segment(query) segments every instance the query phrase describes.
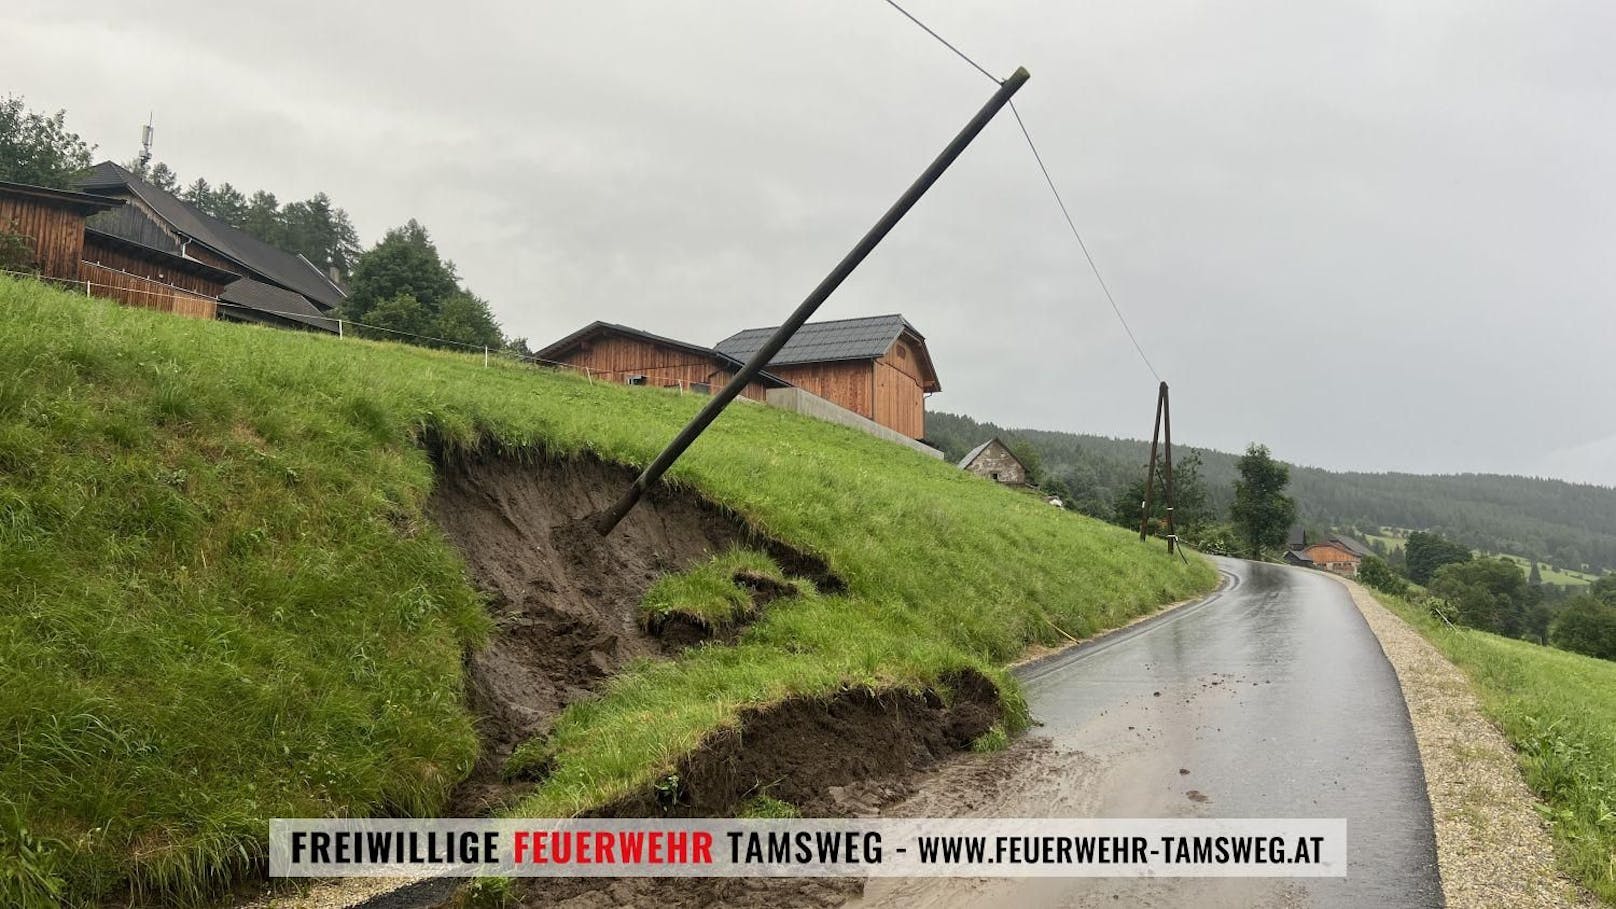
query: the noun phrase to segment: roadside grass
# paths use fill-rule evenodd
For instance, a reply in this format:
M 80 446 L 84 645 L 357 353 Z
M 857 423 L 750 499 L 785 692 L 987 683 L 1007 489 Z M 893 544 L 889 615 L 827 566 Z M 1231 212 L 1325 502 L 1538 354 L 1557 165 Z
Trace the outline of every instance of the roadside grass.
M 1427 637 L 1474 682 L 1486 715 L 1501 728 L 1516 749 L 1523 777 L 1544 802 L 1539 808 L 1554 830 L 1558 859 L 1565 870 L 1608 904 L 1616 905 L 1616 662 L 1601 660 L 1470 629 L 1453 629 L 1405 599 L 1373 592 L 1379 600 Z
M 175 318 L 0 278 L 0 740 L 0 904 L 85 904 L 104 899 L 199 901 L 262 861 L 268 817 L 433 813 L 474 761 L 477 744 L 463 698 L 462 653 L 485 638 L 490 623 L 457 555 L 423 512 L 434 474 L 419 441 L 430 433 L 454 449 L 505 451 L 516 457 L 587 456 L 644 465 L 703 399 L 417 348 Z M 747 707 L 854 686 L 921 688 L 973 667 L 1000 683 L 1015 724 L 1026 717 L 1017 687 L 1001 667 L 1029 645 L 1088 636 L 1215 585 L 1215 572 L 1199 558 L 1184 564 L 1120 529 L 1058 510 L 878 439 L 766 407 L 735 404 L 669 475 L 745 517 L 763 531 L 822 558 L 848 586 L 844 593 L 779 600 L 731 646 L 700 646 L 669 662 L 637 664 L 561 717 L 542 751 L 552 771 L 521 812 L 568 815 L 657 782 L 691 749 Z M 697 568 L 661 592 L 668 607 L 708 608 Z

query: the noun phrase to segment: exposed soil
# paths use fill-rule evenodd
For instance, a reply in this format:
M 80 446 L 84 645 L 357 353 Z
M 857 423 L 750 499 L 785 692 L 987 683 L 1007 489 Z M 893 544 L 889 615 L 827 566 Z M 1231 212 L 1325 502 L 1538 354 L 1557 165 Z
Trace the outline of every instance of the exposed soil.
M 967 746 L 1002 717 L 997 688 L 985 677 L 971 671 L 949 681 L 949 703 L 935 692 L 846 690 L 831 698 L 793 698 L 765 708 L 742 711 L 739 726 L 716 733 L 678 764 L 676 788 L 639 793 L 602 808 L 596 815 L 608 817 L 679 816 L 704 817 L 729 815 L 748 797 L 765 794 L 793 805 L 806 817 L 845 815 L 833 789 L 856 783 L 866 787 L 896 781 Z
M 793 804 L 806 817 L 870 816 L 912 794 L 918 774 L 963 749 L 1003 717 L 996 687 L 982 675 L 966 673 L 950 681 L 948 703 L 935 692 L 847 690 L 831 698 L 794 698 L 769 707 L 743 712 L 738 728 L 718 733 L 680 763 L 672 798 L 655 789 L 604 807 L 599 816 L 730 816 L 748 798 L 762 793 Z M 529 881 L 521 899 L 523 907 L 585 907 L 630 905 L 767 907 L 838 905 L 858 895 L 864 883 L 856 879 L 651 879 L 550 879 Z
M 470 706 L 477 716 L 483 746 L 477 767 L 454 797 L 448 813 L 476 816 L 505 803 L 529 785 L 500 780 L 500 769 L 516 746 L 545 732 L 563 707 L 587 696 L 632 659 L 662 656 L 664 647 L 639 626 L 638 606 L 649 585 L 664 574 L 684 570 L 738 544 L 769 553 L 789 575 L 811 579 L 824 591 L 843 587 L 822 561 L 754 531 L 736 516 L 687 491 L 659 487 L 644 499 L 607 538 L 596 533 L 588 519 L 613 502 L 634 479 L 632 471 L 589 458 L 520 460 L 493 454 L 446 457 L 441 448 L 432 448 L 439 476 L 428 509 L 465 558 L 476 583 L 489 598 L 496 629 L 488 645 L 467 658 Z

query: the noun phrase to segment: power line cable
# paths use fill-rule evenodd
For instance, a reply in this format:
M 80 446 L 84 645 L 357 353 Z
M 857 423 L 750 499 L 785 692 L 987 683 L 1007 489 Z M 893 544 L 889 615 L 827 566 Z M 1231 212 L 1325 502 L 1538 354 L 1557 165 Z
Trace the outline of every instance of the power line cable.
M 893 0 L 884 0 L 891 6 L 983 75 L 997 84 L 1003 84 L 1003 80 L 996 77 L 953 44 L 944 38 Z
M 1161 376 L 1149 359 L 1102 275 L 1052 177 L 1018 110 L 1012 101 L 1009 106 L 1043 176 L 1068 226 L 1115 315 L 1142 361 L 1157 380 L 1161 382 Z M 1003 83 L 977 62 L 893 0 L 884 1 L 983 75 L 998 84 Z
M 1151 362 L 1120 308 L 1080 233 L 1039 152 L 1019 112 L 1012 101 L 1009 106 L 1070 230 L 1111 307 L 1136 351 L 1147 368 L 1158 381 L 1163 380 Z

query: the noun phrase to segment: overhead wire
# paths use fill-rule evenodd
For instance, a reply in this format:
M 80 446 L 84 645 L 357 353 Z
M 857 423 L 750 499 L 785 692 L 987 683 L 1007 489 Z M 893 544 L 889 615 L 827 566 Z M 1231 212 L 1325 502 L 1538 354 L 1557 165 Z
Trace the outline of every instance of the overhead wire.
M 1136 352 L 1148 370 L 1159 381 L 1163 381 L 1129 323 L 1082 236 L 1048 168 L 1015 104 L 1011 100 L 1009 107 L 1043 177 L 1055 200 L 1060 211 L 1100 288 Z M 980 73 L 998 85 L 1004 81 L 996 77 L 972 58 L 893 0 L 884 1 Z

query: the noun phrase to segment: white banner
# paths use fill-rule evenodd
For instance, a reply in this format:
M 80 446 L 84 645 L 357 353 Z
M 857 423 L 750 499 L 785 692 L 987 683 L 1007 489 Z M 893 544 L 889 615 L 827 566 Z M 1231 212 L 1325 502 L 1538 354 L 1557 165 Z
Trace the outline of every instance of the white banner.
M 273 819 L 270 832 L 270 874 L 276 877 L 417 876 L 720 877 L 1345 877 L 1347 870 L 1346 819 L 1084 819 L 1016 818 L 738 820 L 734 819 L 507 819 Z

